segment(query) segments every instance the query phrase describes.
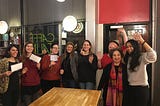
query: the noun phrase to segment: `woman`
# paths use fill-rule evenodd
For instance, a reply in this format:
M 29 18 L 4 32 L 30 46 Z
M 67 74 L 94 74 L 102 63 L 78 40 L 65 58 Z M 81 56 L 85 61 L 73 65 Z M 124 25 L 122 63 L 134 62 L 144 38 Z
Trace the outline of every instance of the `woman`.
M 74 44 L 72 42 L 68 42 L 66 46 L 64 54 L 62 56 L 62 63 L 60 73 L 62 75 L 63 87 L 72 88 L 76 88 L 79 86 L 77 85 L 78 83 L 77 84 L 78 78 L 78 74 L 77 70 L 78 62 L 78 56 L 74 49 Z
M 109 53 L 105 53 L 102 58 L 100 54 L 97 54 L 98 60 L 98 68 L 101 69 L 105 68 L 108 64 L 112 63 L 113 60 L 112 59 L 109 55 Z M 108 47 L 108 51 L 111 51 L 112 49 L 119 48 L 119 44 L 115 41 L 110 41 Z
M 83 42 L 81 51 L 78 57 L 78 73 L 79 85 L 81 89 L 95 89 L 96 73 L 98 67 L 97 66 L 97 57 L 91 50 L 92 46 L 90 41 L 88 40 L 84 40 L 84 42 Z
M 113 49 L 122 47 L 121 48 L 122 50 L 125 54 L 125 46 L 122 44 L 125 44 L 128 39 L 127 36 L 126 32 L 124 28 L 121 28 L 117 29 L 117 34 L 119 41 L 121 45 L 118 45 L 120 44 L 115 41 L 110 41 L 108 45 L 108 52 L 109 52 Z M 105 68 L 106 66 L 107 65 L 111 63 L 112 61 L 112 60 L 109 55 L 109 53 L 105 53 L 103 56 L 99 53 L 97 53 L 98 61 L 98 68 L 101 69 Z M 122 40 L 119 39 L 120 37 L 121 39 Z
M 41 85 L 43 93 L 45 93 L 51 89 L 51 88 L 56 87 L 60 87 L 60 71 L 61 63 L 61 59 L 58 55 L 59 52 L 59 48 L 58 43 L 53 43 L 51 46 L 51 53 L 49 54 L 44 55 L 41 61 Z
M 123 54 L 121 50 L 117 49 L 112 49 L 110 52 L 110 57 L 112 58 L 113 62 L 109 64 L 105 67 L 101 78 L 100 81 L 98 88 L 100 91 L 103 87 L 103 102 L 104 106 L 124 106 L 124 97 L 127 86 L 127 76 L 126 67 L 122 62 Z
M 148 77 L 146 68 L 147 64 L 155 62 L 157 58 L 156 52 L 149 46 L 147 42 L 145 42 L 145 41 L 140 34 L 137 33 L 134 35 L 134 39 L 136 40 L 131 40 L 127 41 L 126 45 L 127 49 L 127 51 L 125 57 L 125 61 L 127 65 L 128 79 L 129 83 L 129 87 L 127 91 L 128 91 L 128 99 L 127 97 L 128 105 L 126 106 L 147 106 L 147 105 L 149 98 L 149 88 Z M 146 52 L 142 53 L 140 50 L 140 47 L 139 42 L 143 48 L 144 48 Z
M 19 72 L 18 70 L 13 72 L 12 73 L 11 66 L 18 63 L 18 59 L 17 58 L 18 54 L 19 50 L 18 52 L 18 47 L 15 45 L 10 45 L 7 49 L 5 55 L 5 57 L 1 60 L 0 61 L 0 91 L 2 94 L 2 102 L 3 106 L 17 106 L 18 101 L 19 97 Z
M 40 79 L 39 75 L 40 63 L 34 62 L 34 61 L 30 59 L 30 57 L 33 53 L 34 47 L 33 48 L 33 43 L 31 42 L 27 42 L 24 47 L 21 59 L 20 59 L 23 63 L 23 67 L 22 71 L 26 72 L 22 75 L 21 79 L 22 81 L 21 80 L 22 86 L 22 99 L 25 105 L 27 106 L 32 102 L 39 97 L 40 97 L 40 92 L 39 94 L 40 86 Z

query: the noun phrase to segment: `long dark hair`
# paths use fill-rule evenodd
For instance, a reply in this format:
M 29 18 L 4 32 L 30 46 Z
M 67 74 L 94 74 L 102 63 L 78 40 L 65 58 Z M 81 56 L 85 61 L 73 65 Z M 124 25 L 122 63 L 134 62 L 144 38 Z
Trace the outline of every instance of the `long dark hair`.
M 17 57 L 19 56 L 19 50 L 18 46 L 14 44 L 10 44 L 6 50 L 4 56 L 2 57 L 10 58 L 11 57 L 10 53 L 9 53 L 12 47 L 13 47 L 17 48 L 18 52 Z
M 129 54 L 128 51 L 126 54 L 124 60 L 126 64 L 130 64 L 130 65 L 129 69 L 133 72 L 137 70 L 134 69 L 139 65 L 140 65 L 140 63 L 139 59 L 141 55 L 140 46 L 137 41 L 130 39 L 132 40 L 128 40 L 126 43 L 126 44 L 129 43 L 132 45 L 133 49 L 132 53 Z M 130 63 L 128 63 L 128 60 L 130 56 L 131 58 Z

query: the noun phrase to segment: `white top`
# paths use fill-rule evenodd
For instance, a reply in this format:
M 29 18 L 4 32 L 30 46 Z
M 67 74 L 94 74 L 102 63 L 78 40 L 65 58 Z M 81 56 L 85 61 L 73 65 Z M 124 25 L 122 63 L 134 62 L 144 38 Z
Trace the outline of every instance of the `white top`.
M 131 72 L 129 69 L 129 66 L 131 65 L 127 64 L 128 76 L 129 85 L 136 86 L 144 86 L 148 85 L 148 77 L 146 69 L 147 64 L 155 62 L 157 60 L 157 56 L 156 52 L 152 49 L 148 52 L 142 53 L 142 54 L 139 60 L 140 61 L 140 65 L 135 68 L 136 71 L 135 72 Z M 129 64 L 130 60 L 130 58 L 128 62 Z

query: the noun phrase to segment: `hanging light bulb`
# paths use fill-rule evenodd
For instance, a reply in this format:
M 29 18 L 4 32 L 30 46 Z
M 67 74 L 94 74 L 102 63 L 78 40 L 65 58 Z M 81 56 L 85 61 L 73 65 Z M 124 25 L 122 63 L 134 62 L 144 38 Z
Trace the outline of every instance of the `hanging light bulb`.
M 59 2 L 65 2 L 65 0 L 56 0 Z
M 4 21 L 0 21 L 0 34 L 5 34 L 7 32 L 8 28 L 8 24 Z
M 75 17 L 70 15 L 68 16 L 67 16 L 64 18 L 62 23 L 64 30 L 69 32 L 73 31 L 76 27 L 77 25 L 77 21 Z

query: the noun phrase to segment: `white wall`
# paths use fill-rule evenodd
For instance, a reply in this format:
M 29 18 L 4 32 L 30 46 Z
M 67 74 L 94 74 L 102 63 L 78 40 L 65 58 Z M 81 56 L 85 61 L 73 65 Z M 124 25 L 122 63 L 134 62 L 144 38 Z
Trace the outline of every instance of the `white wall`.
M 86 27 L 85 32 L 86 30 L 85 34 L 86 32 L 86 39 L 91 41 L 93 47 L 93 51 L 95 51 L 95 37 L 96 39 L 95 35 L 96 37 L 95 32 L 95 0 L 86 0 Z
M 86 31 L 85 29 L 86 33 L 86 39 L 90 40 L 92 44 L 93 48 L 93 50 L 95 54 L 100 51 L 102 55 L 103 53 L 103 24 L 96 24 L 96 9 L 95 11 L 96 5 L 96 0 L 86 0 Z M 96 80 L 96 87 L 98 86 L 99 82 L 100 79 L 102 74 L 103 70 L 99 70 L 97 71 Z

